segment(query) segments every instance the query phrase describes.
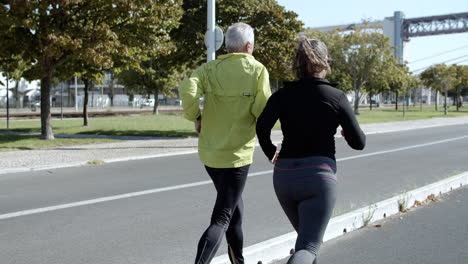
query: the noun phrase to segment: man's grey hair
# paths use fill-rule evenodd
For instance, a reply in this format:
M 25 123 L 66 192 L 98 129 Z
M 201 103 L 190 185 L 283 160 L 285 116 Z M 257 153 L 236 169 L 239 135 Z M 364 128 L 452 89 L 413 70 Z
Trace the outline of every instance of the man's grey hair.
M 245 46 L 249 43 L 253 46 L 254 44 L 254 32 L 253 28 L 249 25 L 241 22 L 231 25 L 227 30 L 225 39 L 227 51 L 230 53 L 235 52 L 242 52 Z

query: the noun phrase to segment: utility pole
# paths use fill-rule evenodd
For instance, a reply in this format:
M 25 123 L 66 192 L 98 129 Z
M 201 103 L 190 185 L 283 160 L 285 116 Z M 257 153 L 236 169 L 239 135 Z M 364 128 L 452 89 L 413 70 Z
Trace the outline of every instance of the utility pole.
M 207 17 L 207 30 L 208 42 L 209 44 L 207 48 L 207 60 L 208 62 L 214 60 L 216 55 L 215 52 L 216 49 L 215 44 L 215 0 L 208 0 Z

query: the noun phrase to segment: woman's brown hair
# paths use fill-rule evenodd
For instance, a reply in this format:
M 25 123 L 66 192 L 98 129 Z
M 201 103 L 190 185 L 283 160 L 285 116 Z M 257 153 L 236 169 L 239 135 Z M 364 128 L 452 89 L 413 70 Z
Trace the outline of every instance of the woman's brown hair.
M 329 73 L 331 72 L 330 66 L 328 62 L 328 50 L 325 44 L 318 40 L 301 37 L 299 40 L 293 64 L 293 72 L 296 78 L 299 79 L 309 77 L 313 77 L 317 74 L 325 70 Z

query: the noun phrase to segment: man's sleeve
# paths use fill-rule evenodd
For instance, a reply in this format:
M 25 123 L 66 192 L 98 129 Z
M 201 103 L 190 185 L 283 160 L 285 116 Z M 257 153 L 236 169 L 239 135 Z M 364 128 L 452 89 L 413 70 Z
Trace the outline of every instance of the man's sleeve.
M 267 70 L 264 66 L 260 75 L 257 85 L 257 92 L 251 111 L 257 120 L 258 118 L 262 112 L 268 100 L 268 99 L 271 95 L 271 90 L 269 82 L 269 75 Z
M 184 112 L 184 116 L 187 120 L 191 121 L 195 121 L 201 114 L 199 106 L 199 100 L 203 92 L 204 85 L 203 78 L 203 68 L 199 67 L 192 73 L 190 77 L 186 77 L 182 82 L 179 87 L 179 94 L 182 101 L 182 105 Z

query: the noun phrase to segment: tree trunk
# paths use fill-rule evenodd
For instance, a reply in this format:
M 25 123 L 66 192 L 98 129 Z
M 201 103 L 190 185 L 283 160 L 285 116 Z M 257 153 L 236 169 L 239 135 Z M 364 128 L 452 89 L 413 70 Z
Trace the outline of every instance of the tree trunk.
M 159 114 L 158 109 L 158 103 L 159 105 L 158 98 L 158 90 L 156 90 L 156 92 L 154 94 L 154 101 L 153 114 L 157 115 Z
M 460 96 L 461 98 L 460 91 L 462 89 L 457 88 L 456 97 L 457 95 L 457 112 L 461 111 L 460 110 L 461 103 Z
M 359 89 L 357 88 L 355 88 L 355 94 L 354 107 L 354 111 L 355 115 L 359 115 L 360 114 L 359 111 Z
M 448 113 L 448 99 L 447 101 L 448 97 L 448 88 L 446 85 L 445 90 L 444 106 L 444 115 L 447 115 Z
M 51 77 L 50 74 L 41 79 L 41 137 L 39 137 L 43 140 L 54 140 L 54 136 L 51 124 L 50 100 Z
M 407 106 L 406 102 L 407 98 L 407 96 L 405 93 L 403 100 L 404 100 L 402 105 L 403 111 L 403 119 L 407 118 L 406 117 L 406 113 L 405 106 Z
M 14 98 L 15 96 L 15 108 L 19 108 L 19 82 L 20 81 L 16 80 L 15 87 Z
M 439 96 L 439 92 L 437 89 L 436 93 L 435 102 L 435 111 L 438 111 L 438 106 Z
M 421 86 L 420 91 L 420 110 L 422 113 L 423 98 L 423 89 Z
M 88 126 L 88 108 L 89 90 L 89 80 L 85 79 L 83 79 L 84 87 L 84 94 L 83 111 L 83 124 L 84 126 Z
M 114 105 L 114 75 L 115 74 L 111 73 L 111 79 L 109 89 L 109 95 L 111 106 L 112 108 Z
M 396 91 L 395 102 L 395 110 L 398 110 L 398 95 L 399 97 L 398 91 Z
M 6 106 L 7 122 L 7 129 L 9 129 L 9 73 L 6 73 Z
M 369 98 L 370 106 L 370 110 L 372 110 L 372 93 L 369 93 Z
M 72 85 L 68 84 L 68 95 L 67 102 L 68 100 L 67 105 L 67 107 L 70 107 L 71 103 L 71 96 L 72 98 L 71 93 L 71 86 Z

